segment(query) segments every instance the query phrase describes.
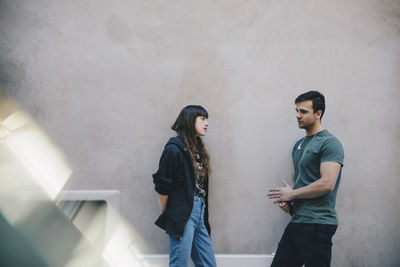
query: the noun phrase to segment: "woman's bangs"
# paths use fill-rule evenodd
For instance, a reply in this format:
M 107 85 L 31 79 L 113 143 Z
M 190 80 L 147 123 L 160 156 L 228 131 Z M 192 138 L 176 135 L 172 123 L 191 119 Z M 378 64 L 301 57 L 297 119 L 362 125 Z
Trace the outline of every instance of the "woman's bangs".
M 202 116 L 206 118 L 208 118 L 209 115 L 208 114 L 207 110 L 200 106 L 199 105 L 195 113 L 195 117 Z

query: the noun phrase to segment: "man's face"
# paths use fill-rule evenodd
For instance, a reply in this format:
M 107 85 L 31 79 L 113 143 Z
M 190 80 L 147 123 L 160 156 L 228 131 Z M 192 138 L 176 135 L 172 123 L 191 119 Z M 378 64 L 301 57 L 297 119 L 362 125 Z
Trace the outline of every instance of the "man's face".
M 321 111 L 318 111 L 314 113 L 313 108 L 312 100 L 305 100 L 307 101 L 303 101 L 296 104 L 296 112 L 297 112 L 296 116 L 298 123 L 299 128 L 304 129 L 308 129 L 310 128 L 319 120 Z

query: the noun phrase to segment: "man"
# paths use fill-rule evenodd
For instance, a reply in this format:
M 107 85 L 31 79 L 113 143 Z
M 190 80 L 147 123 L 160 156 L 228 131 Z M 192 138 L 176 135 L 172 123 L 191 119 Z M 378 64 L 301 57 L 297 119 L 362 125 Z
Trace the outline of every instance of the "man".
M 344 155 L 341 143 L 330 133 L 322 127 L 321 122 L 325 109 L 325 97 L 317 91 L 310 91 L 297 97 L 295 101 L 297 115 L 298 127 L 306 130 L 306 136 L 297 141 L 292 151 L 294 169 L 293 176 L 293 187 L 283 181 L 284 187 L 274 188 L 269 191 L 268 197 L 275 200 L 274 203 L 278 203 L 281 209 L 292 214 L 292 218 L 285 230 L 271 266 L 276 267 L 292 267 L 305 265 L 306 267 L 317 266 L 330 266 L 331 257 L 332 237 L 337 230 L 338 221 L 335 209 L 336 196 L 340 181 Z

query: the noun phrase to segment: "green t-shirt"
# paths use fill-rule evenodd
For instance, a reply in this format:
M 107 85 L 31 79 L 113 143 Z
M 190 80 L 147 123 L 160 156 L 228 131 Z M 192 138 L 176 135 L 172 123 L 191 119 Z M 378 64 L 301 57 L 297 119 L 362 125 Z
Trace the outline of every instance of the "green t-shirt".
M 297 141 L 292 151 L 292 155 L 295 172 L 294 179 L 294 189 L 303 187 L 321 178 L 320 169 L 321 162 L 339 162 L 343 168 L 344 151 L 341 143 L 331 134 L 327 130 L 323 130 L 312 136 L 307 136 Z M 336 196 L 341 177 L 341 170 L 340 170 L 334 190 L 326 194 L 316 198 L 310 199 L 297 199 L 293 200 L 293 206 L 294 214 L 291 221 L 297 223 L 313 223 L 337 225 L 338 223 L 337 215 L 335 210 Z

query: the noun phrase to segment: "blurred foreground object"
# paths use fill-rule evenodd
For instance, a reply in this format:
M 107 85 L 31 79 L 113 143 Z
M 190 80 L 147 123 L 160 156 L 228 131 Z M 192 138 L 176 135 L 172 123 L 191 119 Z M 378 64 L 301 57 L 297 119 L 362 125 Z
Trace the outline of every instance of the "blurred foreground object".
M 51 200 L 54 200 L 65 184 L 73 172 L 66 162 L 65 157 L 62 153 L 45 133 L 26 112 L 19 108 L 17 104 L 7 97 L 0 95 L 0 154 L 1 158 L 0 167 L 2 178 L 1 196 L 13 194 L 18 190 L 43 190 Z
M 0 194 L 0 231 L 2 237 L 0 243 L 0 266 L 30 266 L 102 266 L 101 253 L 88 242 L 71 222 L 57 207 L 54 201 L 73 172 L 66 162 L 65 157 L 45 133 L 26 112 L 21 109 L 13 100 L 4 95 L 0 94 L 0 177 L 1 181 Z
M 17 267 L 121 267 L 128 266 L 147 267 L 151 266 L 147 260 L 141 253 L 139 248 L 144 248 L 147 244 L 127 222 L 119 215 L 119 191 L 112 190 L 96 191 L 62 191 L 72 173 L 64 155 L 56 146 L 30 115 L 20 108 L 18 104 L 10 98 L 2 94 L 0 89 L 0 229 L 0 266 Z

